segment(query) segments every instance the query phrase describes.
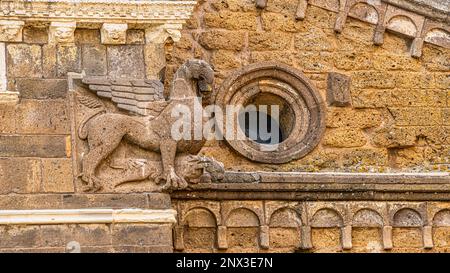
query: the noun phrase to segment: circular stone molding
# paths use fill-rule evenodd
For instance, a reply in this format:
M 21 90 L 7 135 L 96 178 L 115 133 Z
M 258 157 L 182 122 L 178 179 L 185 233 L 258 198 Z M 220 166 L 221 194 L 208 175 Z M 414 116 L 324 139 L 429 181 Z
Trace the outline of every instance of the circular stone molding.
M 285 134 L 275 149 L 268 151 L 267 146 L 247 138 L 243 140 L 227 139 L 227 131 L 223 132 L 225 139 L 233 149 L 250 160 L 265 163 L 280 164 L 304 157 L 316 147 L 320 140 L 325 129 L 325 108 L 324 103 L 320 95 L 303 73 L 286 65 L 274 62 L 264 62 L 250 65 L 237 71 L 224 81 L 217 94 L 216 104 L 224 109 L 231 105 L 244 107 L 250 104 L 269 105 L 278 104 L 280 108 L 280 127 Z M 232 130 L 239 130 L 243 133 L 242 128 L 238 126 Z

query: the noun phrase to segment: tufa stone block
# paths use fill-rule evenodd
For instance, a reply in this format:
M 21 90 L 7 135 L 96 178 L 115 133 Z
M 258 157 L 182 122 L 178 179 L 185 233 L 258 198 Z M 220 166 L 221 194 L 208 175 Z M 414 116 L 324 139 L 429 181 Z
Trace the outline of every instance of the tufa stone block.
M 20 94 L 21 99 L 50 99 L 65 98 L 67 93 L 67 80 L 61 79 L 43 79 L 27 78 L 22 79 L 16 79 L 16 89 Z
M 67 136 L 56 135 L 58 136 L 45 136 L 31 135 L 29 136 L 0 136 L 0 153 L 0 157 L 31 157 L 54 158 L 62 158 L 70 155 L 70 138 Z
M 43 188 L 44 192 L 60 193 L 69 192 L 74 192 L 73 173 L 72 168 L 72 161 L 69 159 L 43 159 L 42 162 L 43 182 L 42 180 Z

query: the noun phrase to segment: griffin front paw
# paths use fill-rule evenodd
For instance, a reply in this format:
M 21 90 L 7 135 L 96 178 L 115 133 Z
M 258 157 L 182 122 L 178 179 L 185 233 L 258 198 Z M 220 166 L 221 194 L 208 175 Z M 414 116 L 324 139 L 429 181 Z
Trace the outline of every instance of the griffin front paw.
M 158 177 L 156 181 L 158 185 L 164 183 L 163 190 L 177 190 L 184 189 L 188 187 L 188 184 L 186 180 L 182 177 L 178 176 L 174 170 L 175 169 L 171 169 L 170 171 L 165 174 L 163 174 L 159 177 Z

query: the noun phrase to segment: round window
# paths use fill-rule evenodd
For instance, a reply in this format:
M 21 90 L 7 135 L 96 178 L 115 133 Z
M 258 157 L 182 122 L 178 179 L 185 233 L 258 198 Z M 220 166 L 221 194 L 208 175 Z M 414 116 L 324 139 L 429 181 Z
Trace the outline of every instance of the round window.
M 239 109 L 239 111 L 225 111 L 225 115 L 236 115 L 236 117 L 227 117 L 227 120 L 236 120 L 237 126 L 225 126 L 223 134 L 231 147 L 244 156 L 254 161 L 268 163 L 285 163 L 304 156 L 313 150 L 320 140 L 325 128 L 324 122 L 325 109 L 323 100 L 306 77 L 299 71 L 285 65 L 271 62 L 252 64 L 236 72 L 223 83 L 216 96 L 216 104 L 223 109 Z

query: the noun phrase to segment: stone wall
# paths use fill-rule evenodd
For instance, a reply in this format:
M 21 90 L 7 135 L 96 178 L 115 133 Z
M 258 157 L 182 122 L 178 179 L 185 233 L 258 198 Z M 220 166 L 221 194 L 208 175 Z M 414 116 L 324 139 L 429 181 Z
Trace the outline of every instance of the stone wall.
M 399 10 L 395 7 L 385 10 L 388 0 L 379 2 L 380 15 L 402 15 L 410 19 L 382 25 L 383 20 L 374 21 L 370 10 L 360 9 L 347 14 L 340 4 L 347 1 L 295 0 L 199 0 L 193 15 L 179 35 L 179 30 L 188 12 L 173 12 L 182 19 L 158 26 L 163 18 L 147 19 L 171 11 L 165 6 L 159 7 L 159 12 L 144 14 L 141 21 L 99 21 L 90 10 L 98 10 L 98 6 L 86 8 L 87 22 L 51 22 L 45 5 L 42 22 L 25 12 L 14 14 L 13 23 L 5 19 L 7 8 L 19 8 L 10 3 L 19 1 L 2 1 L 0 31 L 0 252 L 172 252 L 389 252 L 450 252 L 450 185 L 448 176 L 450 163 L 450 51 L 447 40 L 439 38 L 443 29 L 448 32 L 448 18 L 433 9 Z M 173 74 L 185 61 L 194 58 L 204 59 L 214 66 L 216 96 L 222 83 L 242 67 L 265 61 L 274 61 L 289 66 L 288 71 L 303 73 L 300 78 L 312 83 L 310 91 L 324 102 L 325 132 L 315 136 L 319 141 L 312 151 L 290 162 L 280 164 L 258 163 L 235 151 L 224 141 L 209 141 L 201 153 L 223 162 L 227 171 L 219 181 L 190 185 L 190 189 L 165 194 L 145 177 L 117 188 L 112 183 L 98 193 L 86 192 L 82 187 L 80 159 L 86 155 L 88 144 L 76 135 L 80 121 L 89 110 L 82 106 L 68 88 L 83 70 L 87 76 L 116 76 L 143 79 L 159 79 L 166 64 L 166 93 L 170 90 Z M 114 156 L 120 159 L 147 159 L 150 153 L 123 142 Z M 99 168 L 111 179 L 133 167 L 113 168 L 108 160 Z M 122 113 L 109 101 L 106 105 L 109 112 Z M 171 217 L 159 218 L 151 214 L 156 211 L 168 213 Z M 96 96 L 85 87 L 77 86 L 83 95 Z M 425 36 L 434 26 L 440 30 L 437 36 Z M 126 7 L 118 13 L 110 5 L 111 14 L 127 13 Z M 172 230 L 177 210 L 177 223 Z
M 200 2 L 192 18 L 184 29 L 181 41 L 171 49 L 169 71 L 173 71 L 183 60 L 195 57 L 207 60 L 214 65 L 218 79 L 216 83 L 217 89 L 225 78 L 238 68 L 257 62 L 275 60 L 300 70 L 311 80 L 328 105 L 326 109 L 326 132 L 317 148 L 305 157 L 287 164 L 276 165 L 255 163 L 245 159 L 223 143 L 210 142 L 203 152 L 225 163 L 226 167 L 231 170 L 251 171 L 255 170 L 300 171 L 391 172 L 448 171 L 450 159 L 449 87 L 450 49 L 428 43 L 424 43 L 420 59 L 411 56 L 413 38 L 398 34 L 388 30 L 383 34 L 384 40 L 381 45 L 374 45 L 373 38 L 377 31 L 377 25 L 356 19 L 357 15 L 348 17 L 340 33 L 336 33 L 335 26 L 339 13 L 333 10 L 333 1 L 309 1 L 303 20 L 296 20 L 300 0 L 268 0 L 264 9 L 257 8 L 254 1 L 209 0 Z M 336 72 L 350 77 L 351 81 L 347 91 L 351 94 L 351 103 L 342 107 L 334 106 L 327 96 L 328 76 L 329 72 Z
M 195 57 L 207 60 L 214 65 L 217 78 L 215 90 L 239 68 L 255 63 L 274 60 L 298 69 L 312 82 L 326 103 L 326 131 L 318 146 L 309 154 L 302 158 L 285 164 L 267 164 L 250 161 L 223 142 L 210 141 L 202 152 L 225 163 L 227 170 L 238 171 L 235 179 L 212 186 L 197 186 L 195 192 L 176 193 L 172 196 L 176 202 L 174 207 L 179 213 L 174 235 L 175 251 L 183 252 L 448 252 L 450 242 L 447 210 L 448 202 L 428 202 L 433 194 L 439 196 L 436 201 L 449 199 L 446 174 L 450 165 L 450 125 L 448 117 L 450 109 L 449 75 L 450 69 L 450 49 L 426 42 L 421 49 L 421 56 L 413 56 L 416 38 L 390 30 L 382 33 L 382 43 L 376 42 L 379 24 L 358 13 L 347 18 L 340 32 L 336 30 L 337 19 L 341 14 L 338 1 L 269 0 L 265 1 L 206 0 L 199 3 L 193 17 L 185 27 L 180 41 L 168 49 L 169 73 L 186 59 Z M 417 178 L 420 185 L 413 185 L 404 180 L 379 177 L 379 182 L 371 186 L 371 177 L 357 178 L 362 184 L 351 184 L 349 177 L 338 179 L 331 172 L 437 172 L 443 172 L 442 183 L 433 188 L 431 180 Z M 334 73 L 351 80 L 342 92 L 350 97 L 343 103 L 335 103 L 330 95 L 330 75 Z M 327 179 L 301 174 L 267 175 L 272 178 L 257 178 L 255 171 L 297 171 L 330 172 Z M 298 18 L 301 2 L 308 2 L 303 21 Z

